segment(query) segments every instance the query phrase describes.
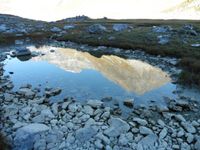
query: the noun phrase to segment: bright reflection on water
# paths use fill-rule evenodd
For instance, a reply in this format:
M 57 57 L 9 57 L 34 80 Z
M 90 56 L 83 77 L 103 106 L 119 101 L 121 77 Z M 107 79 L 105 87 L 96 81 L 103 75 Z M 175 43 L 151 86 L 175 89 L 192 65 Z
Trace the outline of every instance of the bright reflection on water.
M 176 89 L 176 86 L 172 84 L 169 76 L 160 69 L 138 60 L 128 60 L 112 55 L 104 55 L 99 58 L 88 53 L 75 50 L 76 49 L 50 47 L 46 46 L 38 48 L 31 46 L 30 50 L 44 53 L 46 55 L 35 57 L 28 61 L 21 61 L 16 58 L 7 60 L 5 68 L 7 74 L 11 71 L 15 73 L 11 77 L 16 89 L 20 87 L 23 84 L 29 83 L 36 87 L 40 84 L 42 88 L 48 87 L 59 87 L 63 89 L 62 93 L 55 98 L 58 100 L 70 96 L 82 101 L 88 99 L 99 99 L 110 96 L 117 99 L 135 98 L 136 103 L 145 103 L 151 100 L 157 101 L 162 103 L 163 96 L 173 96 L 172 91 Z M 53 49 L 56 52 L 49 52 Z

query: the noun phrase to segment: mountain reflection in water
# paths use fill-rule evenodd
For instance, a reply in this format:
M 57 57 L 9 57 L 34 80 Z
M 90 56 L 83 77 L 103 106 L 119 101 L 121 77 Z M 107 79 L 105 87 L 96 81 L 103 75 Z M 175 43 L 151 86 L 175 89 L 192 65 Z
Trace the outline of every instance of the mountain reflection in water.
M 57 66 L 62 69 L 69 72 L 78 73 L 86 69 L 90 69 L 98 71 L 108 79 L 119 85 L 123 88 L 129 92 L 133 92 L 139 95 L 141 95 L 147 92 L 160 87 L 171 81 L 171 80 L 168 74 L 164 72 L 160 69 L 152 66 L 144 62 L 138 60 L 134 60 L 124 59 L 116 56 L 110 55 L 104 55 L 99 58 L 95 57 L 87 52 L 83 52 L 68 48 L 60 48 L 45 46 L 38 48 L 32 46 L 28 48 L 33 51 L 44 53 L 45 55 L 33 58 L 32 61 L 46 61 Z M 50 50 L 55 50 L 55 52 L 50 52 Z

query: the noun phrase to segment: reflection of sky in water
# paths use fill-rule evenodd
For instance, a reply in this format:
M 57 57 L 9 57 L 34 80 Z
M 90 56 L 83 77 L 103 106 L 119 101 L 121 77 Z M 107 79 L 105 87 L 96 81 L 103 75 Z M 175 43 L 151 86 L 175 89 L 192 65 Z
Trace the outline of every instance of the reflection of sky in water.
M 76 73 L 68 71 L 64 71 L 60 65 L 58 68 L 58 64 L 53 64 L 52 61 L 48 62 L 48 60 L 38 60 L 43 58 L 38 57 L 28 61 L 22 62 L 16 58 L 12 59 L 6 61 L 5 69 L 7 74 L 11 71 L 15 73 L 10 76 L 15 85 L 15 89 L 19 88 L 23 84 L 31 83 L 34 87 L 38 87 L 41 83 L 42 88 L 49 87 L 59 87 L 63 89 L 62 93 L 54 99 L 59 100 L 65 97 L 75 97 L 77 100 L 98 99 L 111 96 L 111 97 L 122 100 L 129 98 L 134 98 L 137 104 L 141 103 L 146 104 L 147 102 L 152 100 L 161 103 L 163 102 L 163 96 L 175 96 L 171 93 L 176 89 L 176 86 L 170 83 L 167 78 L 166 82 L 162 82 L 162 84 L 155 84 L 153 90 L 151 86 L 149 90 L 141 94 L 137 93 L 137 89 L 133 88 L 136 92 L 128 92 L 124 87 L 122 81 L 127 82 L 125 81 L 126 77 L 128 78 L 132 77 L 135 83 L 134 75 L 137 75 L 137 69 L 129 76 L 130 70 L 126 73 L 127 69 L 122 67 L 120 73 L 127 76 L 115 75 L 119 72 L 107 71 L 111 68 L 104 68 L 109 65 L 104 62 L 100 68 L 99 62 L 104 60 L 97 58 L 93 58 L 95 56 L 86 57 L 87 59 L 92 57 L 93 66 L 94 68 L 90 69 L 83 67 L 81 71 Z M 142 76 L 140 80 L 137 76 L 137 81 L 143 84 L 135 84 L 142 87 L 138 89 L 145 87 L 145 82 L 148 82 L 148 80 L 143 81 Z M 125 60 L 121 61 L 122 58 L 119 58 L 121 64 L 129 62 Z M 144 73 L 144 78 L 149 74 L 150 77 L 150 72 Z M 99 70 L 95 70 L 95 65 L 97 65 Z M 111 61 L 116 61 L 117 57 L 113 57 L 115 58 Z M 97 59 L 98 60 L 97 64 L 93 61 Z M 43 57 L 47 58 L 49 54 L 47 54 Z M 82 54 L 82 52 L 78 52 L 75 54 Z M 59 61 L 62 62 L 66 60 L 62 59 Z M 138 68 L 141 72 L 141 67 L 135 67 Z M 51 53 L 52 55 L 56 55 L 56 51 L 55 53 Z M 118 66 L 113 66 L 113 63 L 111 67 L 120 67 Z M 81 59 L 83 62 L 86 59 Z M 106 56 L 111 59 L 112 57 Z M 114 78 L 112 74 L 112 73 L 114 73 Z M 129 78 L 128 81 L 132 81 Z M 149 81 L 150 83 L 153 81 Z M 129 64 L 133 65 L 132 63 Z M 120 82 L 117 81 L 120 80 Z

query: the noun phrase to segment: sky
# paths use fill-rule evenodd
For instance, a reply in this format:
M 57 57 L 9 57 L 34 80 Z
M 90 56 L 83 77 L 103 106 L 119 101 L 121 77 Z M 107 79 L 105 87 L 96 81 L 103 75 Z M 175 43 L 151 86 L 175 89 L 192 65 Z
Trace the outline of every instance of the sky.
M 162 11 L 177 5 L 185 0 L 0 0 L 0 13 L 16 15 L 19 16 L 32 19 L 48 21 L 53 21 L 65 18 L 72 17 L 80 15 L 84 15 L 88 16 L 92 18 L 99 18 L 106 17 L 116 19 L 175 19 L 196 19 L 200 20 L 200 13 L 193 12 L 192 10 L 188 11 L 178 11 L 171 13 Z

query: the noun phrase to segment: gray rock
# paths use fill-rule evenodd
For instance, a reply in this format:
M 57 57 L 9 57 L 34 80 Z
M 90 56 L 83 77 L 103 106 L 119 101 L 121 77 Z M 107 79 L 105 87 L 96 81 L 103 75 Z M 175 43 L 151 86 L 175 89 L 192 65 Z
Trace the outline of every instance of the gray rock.
M 137 146 L 137 150 L 157 150 L 157 147 L 155 145 L 158 139 L 158 138 L 155 134 L 152 134 L 148 135 L 141 140 L 139 142 Z
M 133 121 L 138 123 L 139 124 L 143 126 L 147 125 L 148 123 L 146 120 L 142 119 L 135 117 L 137 118 L 133 118 Z
M 182 28 L 186 30 L 193 30 L 194 29 L 193 25 L 189 24 L 185 24 Z
M 185 136 L 187 136 L 187 141 L 189 144 L 193 142 L 194 138 L 194 136 L 190 133 L 189 133 Z
M 105 150 L 114 150 L 110 147 L 112 146 L 106 145 Z
M 192 47 L 200 47 L 200 44 L 198 43 L 194 44 L 191 44 Z
M 181 124 L 186 131 L 190 133 L 196 133 L 196 130 L 194 126 L 193 128 L 193 125 L 187 122 L 181 122 Z
M 70 101 L 62 103 L 62 109 L 66 109 L 71 102 L 72 101 Z
M 164 33 L 172 31 L 172 27 L 168 26 L 153 26 L 152 31 L 156 33 Z
M 32 100 L 34 101 L 29 101 L 29 103 L 32 102 L 30 103 L 34 104 L 32 103 L 41 104 L 45 102 L 45 98 L 41 97 L 42 98 L 36 98 Z
M 175 119 L 180 122 L 186 122 L 185 118 L 181 115 L 179 113 L 178 115 L 174 115 Z
M 107 40 L 111 41 L 117 39 L 113 36 L 111 36 L 107 38 L 109 39 Z
M 110 111 L 108 111 L 104 112 L 101 116 L 101 118 L 103 118 L 105 120 L 110 118 Z
M 42 115 L 40 115 L 33 117 L 32 120 L 34 123 L 44 123 L 45 119 L 46 118 Z
M 73 144 L 75 141 L 76 140 L 73 134 L 71 133 L 69 133 L 67 137 L 67 140 L 66 140 L 68 143 Z
M 113 26 L 113 30 L 116 31 L 123 31 L 128 29 L 129 25 L 127 24 L 114 24 Z
M 194 148 L 195 146 L 195 150 L 200 150 L 200 137 L 197 137 L 196 142 Z
M 97 124 L 96 123 L 96 121 L 94 119 L 90 118 L 85 122 L 85 126 L 89 126 Z
M 68 122 L 66 125 L 67 128 L 72 129 L 74 128 L 74 124 L 72 122 Z
M 66 25 L 62 28 L 65 30 L 74 29 L 76 27 L 73 25 Z
M 55 102 L 52 106 L 52 110 L 55 116 L 56 115 L 58 114 L 58 104 L 56 103 Z
M 104 131 L 104 134 L 110 137 L 116 137 L 122 134 L 127 132 L 130 128 L 129 124 L 119 118 L 113 118 L 113 117 L 108 121 L 110 126 L 110 127 Z
M 19 112 L 19 108 L 15 107 L 17 106 L 13 104 L 11 105 L 10 105 L 6 108 L 6 112 L 5 115 L 4 113 L 5 117 L 9 117 L 10 116 L 15 115 Z
M 53 53 L 56 51 L 53 49 L 51 49 L 50 52 Z
M 46 109 L 41 111 L 41 115 L 48 118 L 54 118 L 55 117 L 53 113 L 52 113 L 50 109 Z
M 167 106 L 163 105 L 156 105 L 156 107 L 157 111 L 162 113 L 163 112 L 168 112 L 169 110 L 169 108 Z
M 159 137 L 160 139 L 164 139 L 166 137 L 167 133 L 168 133 L 167 128 L 165 128 L 160 132 Z
M 58 138 L 56 134 L 48 134 L 46 138 L 47 143 L 56 143 L 58 140 Z
M 96 136 L 97 138 L 103 141 L 103 144 L 104 142 L 107 146 L 108 145 L 110 144 L 110 140 L 106 135 L 105 137 L 102 133 L 98 133 Z
M 200 126 L 200 124 L 196 121 L 192 121 L 192 125 L 195 127 L 196 127 Z
M 89 140 L 97 134 L 97 130 L 95 129 L 94 128 L 94 127 L 89 126 L 87 127 L 81 128 L 76 131 L 76 135 L 75 136 L 76 140 L 77 140 L 83 143 Z
M 139 129 L 141 134 L 146 135 L 154 134 L 152 133 L 154 132 L 150 129 L 144 126 L 140 126 Z
M 22 40 L 15 40 L 15 44 L 18 45 L 23 45 L 24 43 L 24 41 Z
M 22 88 L 18 90 L 18 93 L 25 96 L 25 97 L 29 99 L 33 99 L 35 96 L 35 91 L 34 93 L 31 89 L 27 88 Z
M 105 27 L 100 24 L 95 24 L 88 27 L 89 34 L 90 33 L 95 34 L 99 34 L 105 32 L 106 32 L 107 28 L 106 30 L 106 27 Z
M 171 146 L 173 147 L 171 148 L 179 150 L 180 148 L 180 146 L 175 144 Z
M 5 24 L 1 24 L 0 27 L 0 32 L 4 32 L 8 29 L 7 28 Z
M 158 37 L 157 35 L 158 42 L 159 44 L 164 45 L 168 43 L 169 43 L 170 39 L 170 35 L 159 35 Z
M 185 134 L 184 130 L 181 128 L 181 130 L 177 133 L 177 137 L 183 137 Z
M 121 134 L 119 138 L 119 144 L 124 146 L 128 144 L 129 141 L 125 135 L 126 134 Z
M 103 143 L 102 145 L 101 140 L 97 139 L 94 144 L 95 144 L 96 148 L 98 149 L 102 149 L 103 147 Z
M 198 34 L 196 30 L 195 32 L 193 25 L 189 24 L 187 24 L 183 26 L 181 31 L 184 33 L 189 34 L 195 36 L 199 35 Z
M 165 126 L 165 123 L 160 119 L 157 121 L 160 126 L 163 127 Z
M 59 148 L 59 149 L 63 149 L 66 148 L 66 144 L 64 140 L 60 145 Z
M 102 102 L 98 100 L 89 100 L 87 101 L 87 105 L 88 105 L 94 108 L 98 108 L 102 106 L 103 106 L 103 102 Z
M 40 140 L 36 140 L 34 144 L 34 149 L 37 150 L 45 150 L 46 148 L 46 140 L 44 139 L 38 139 Z
M 74 113 L 78 111 L 79 109 L 78 104 L 74 103 L 73 103 L 69 105 L 68 106 L 69 111 Z
M 24 150 L 32 150 L 34 147 L 34 145 L 33 145 L 36 140 L 35 138 L 37 134 L 39 134 L 45 132 L 49 130 L 49 127 L 43 124 L 41 124 L 33 123 L 18 129 L 16 133 L 16 135 L 14 139 L 14 143 L 15 147 L 14 149 L 19 150 L 17 149 Z
M 61 32 L 62 30 L 61 29 L 57 27 L 54 27 L 50 29 L 51 31 L 57 33 L 57 32 Z
M 181 150 L 183 149 L 184 150 L 190 150 L 191 149 L 190 146 L 191 145 L 189 145 L 185 142 L 183 143 L 181 143 Z
M 90 115 L 90 116 L 93 115 L 94 111 L 92 107 L 88 105 L 86 105 L 85 107 L 84 105 L 83 111 L 84 113 Z
M 22 56 L 30 56 L 31 55 L 31 51 L 29 49 L 21 47 L 22 48 L 16 48 L 16 50 L 12 51 L 11 54 L 13 56 L 19 57 Z

